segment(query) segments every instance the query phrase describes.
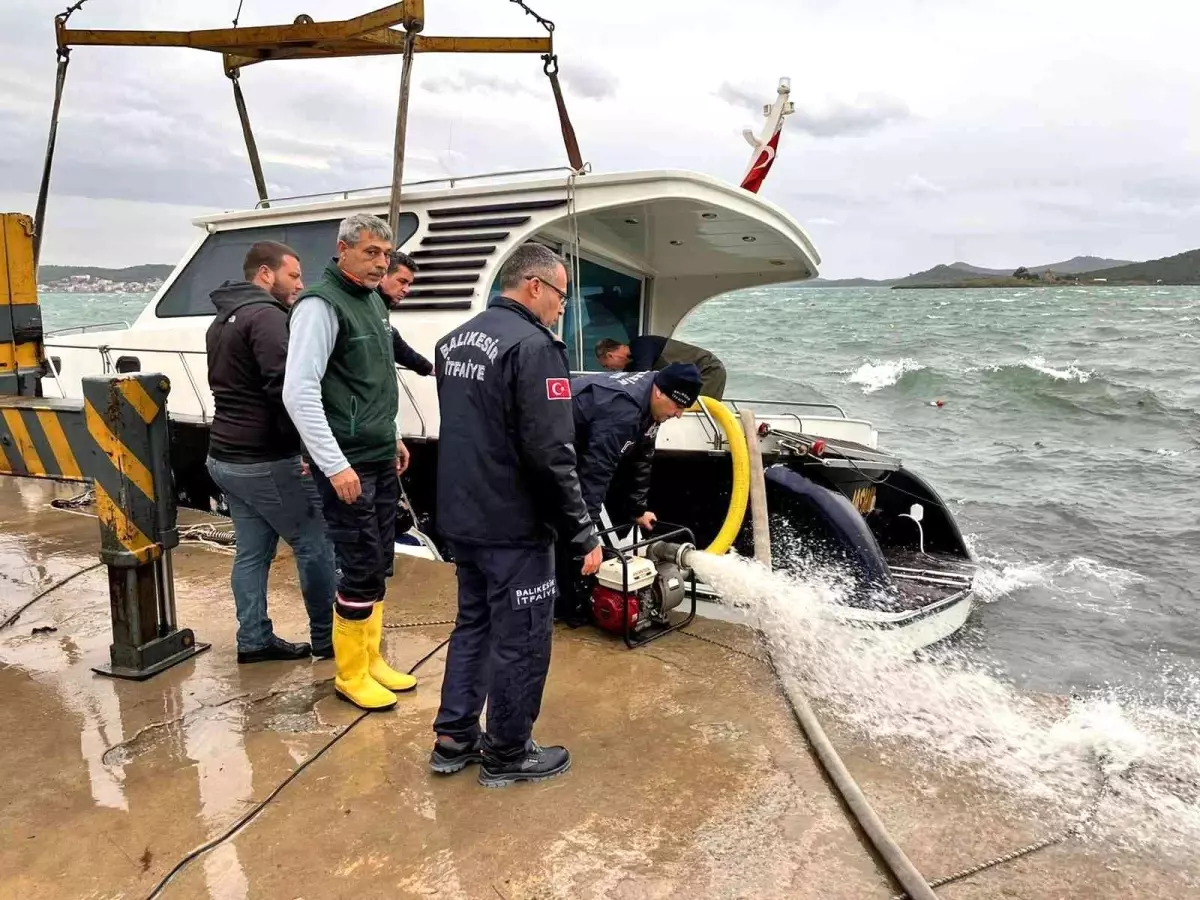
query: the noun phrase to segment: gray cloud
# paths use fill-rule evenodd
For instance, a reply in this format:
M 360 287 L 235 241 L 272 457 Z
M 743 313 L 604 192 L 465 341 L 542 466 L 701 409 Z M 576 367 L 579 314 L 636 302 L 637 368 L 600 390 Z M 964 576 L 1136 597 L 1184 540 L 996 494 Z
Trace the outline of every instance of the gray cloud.
M 836 103 L 822 110 L 814 110 L 804 107 L 802 103 L 797 103 L 796 111 L 788 120 L 787 127 L 798 129 L 816 137 L 831 137 L 863 135 L 911 117 L 911 113 L 905 104 L 893 98 L 879 96 L 861 98 L 853 104 Z
M 422 89 L 435 94 L 483 92 L 512 95 L 516 94 L 520 95 L 541 96 L 541 92 L 534 90 L 528 83 L 513 79 L 507 79 L 468 70 L 462 70 L 452 75 L 424 79 L 421 83 Z
M 569 89 L 570 94 L 589 99 L 605 99 L 615 95 L 619 83 L 615 76 L 598 67 L 589 64 L 572 61 L 562 65 L 560 77 Z
M 764 104 L 762 97 L 748 89 L 736 86 L 729 82 L 723 82 L 714 95 L 733 106 L 746 109 L 760 115 Z
M 802 96 L 794 97 L 796 111 L 787 119 L 786 128 L 799 131 L 821 138 L 864 135 L 882 128 L 890 124 L 911 118 L 911 112 L 901 100 L 884 95 L 862 95 L 853 102 L 838 101 L 822 106 L 809 106 Z M 718 98 L 733 106 L 750 111 L 759 117 L 766 102 L 774 100 L 774 96 L 724 81 L 715 93 Z

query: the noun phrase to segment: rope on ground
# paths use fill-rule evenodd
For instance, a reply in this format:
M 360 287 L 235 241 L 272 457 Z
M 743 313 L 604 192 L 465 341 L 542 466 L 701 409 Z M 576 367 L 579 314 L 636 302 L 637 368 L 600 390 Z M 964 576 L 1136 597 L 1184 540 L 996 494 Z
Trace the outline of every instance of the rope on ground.
M 296 768 L 261 801 L 217 837 L 197 847 L 184 856 L 157 884 L 147 896 L 146 900 L 156 900 L 171 881 L 192 862 L 228 841 L 248 825 L 293 781 L 310 766 L 323 756 L 372 713 L 364 710 L 348 725 L 334 736 L 315 753 Z M 413 674 L 424 664 L 449 643 L 448 637 L 422 657 L 408 670 L 408 674 Z
M 0 624 L 0 631 L 16 623 L 23 613 L 43 598 L 57 590 L 81 575 L 101 567 L 106 564 L 98 562 L 78 570 L 53 584 L 32 598 L 19 608 Z

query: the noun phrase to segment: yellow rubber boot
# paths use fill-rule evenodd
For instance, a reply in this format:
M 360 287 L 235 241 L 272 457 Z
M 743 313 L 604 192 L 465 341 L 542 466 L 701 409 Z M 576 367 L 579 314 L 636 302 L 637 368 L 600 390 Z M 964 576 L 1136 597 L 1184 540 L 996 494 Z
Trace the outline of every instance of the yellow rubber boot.
M 348 620 L 334 612 L 333 641 L 336 667 L 335 690 L 339 696 L 362 709 L 370 711 L 385 710 L 396 705 L 396 696 L 371 677 L 368 647 L 368 632 L 370 620 Z
M 383 601 L 375 603 L 373 611 L 367 622 L 368 628 L 368 638 L 367 645 L 369 657 L 369 673 L 372 678 L 390 691 L 399 692 L 411 691 L 417 687 L 417 679 L 411 675 L 395 671 L 381 656 L 381 646 L 383 627 Z

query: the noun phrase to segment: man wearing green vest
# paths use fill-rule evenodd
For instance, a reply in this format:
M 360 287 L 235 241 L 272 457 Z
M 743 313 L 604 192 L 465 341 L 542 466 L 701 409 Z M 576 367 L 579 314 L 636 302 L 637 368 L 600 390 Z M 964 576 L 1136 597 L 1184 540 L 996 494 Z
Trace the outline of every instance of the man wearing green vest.
M 388 709 L 396 704 L 395 692 L 412 690 L 417 685 L 413 676 L 393 670 L 381 657 L 382 603 L 393 552 L 400 475 L 408 465 L 408 453 L 397 434 L 398 391 L 388 310 L 377 289 L 388 268 L 393 247 L 390 227 L 376 216 L 356 214 L 340 222 L 336 257 L 326 268 L 320 280 L 301 294 L 292 308 L 283 401 L 309 455 L 339 569 L 333 633 L 337 694 L 365 710 Z

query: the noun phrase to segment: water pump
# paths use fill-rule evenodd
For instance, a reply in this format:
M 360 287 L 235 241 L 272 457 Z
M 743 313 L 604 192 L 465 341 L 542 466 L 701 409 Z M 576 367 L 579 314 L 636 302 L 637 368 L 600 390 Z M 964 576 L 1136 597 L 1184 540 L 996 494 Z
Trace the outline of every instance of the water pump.
M 687 586 L 686 582 L 691 574 L 683 563 L 687 550 L 695 549 L 689 544 L 667 544 L 661 541 L 648 547 L 646 556 L 617 556 L 604 561 L 596 577 L 597 583 L 592 592 L 592 611 L 594 620 L 601 629 L 620 635 L 640 633 L 654 626 L 664 627 L 670 625 L 669 613 L 684 601 Z

